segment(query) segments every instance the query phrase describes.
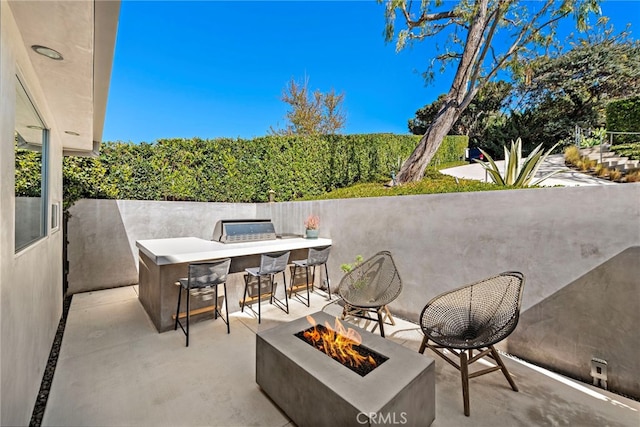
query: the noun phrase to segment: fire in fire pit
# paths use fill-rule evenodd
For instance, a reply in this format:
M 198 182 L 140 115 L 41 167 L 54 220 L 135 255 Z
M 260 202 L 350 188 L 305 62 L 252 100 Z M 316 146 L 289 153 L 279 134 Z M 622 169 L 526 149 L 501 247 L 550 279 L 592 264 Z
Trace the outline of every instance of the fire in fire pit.
M 297 337 L 340 363 L 344 366 L 363 377 L 372 371 L 378 366 L 388 360 L 388 358 L 364 346 L 360 345 L 362 341 L 360 334 L 352 328 L 345 328 L 336 317 L 334 328 L 327 321 L 324 325 L 318 325 L 313 317 L 307 315 L 307 320 L 311 323 L 312 327 L 294 334 Z

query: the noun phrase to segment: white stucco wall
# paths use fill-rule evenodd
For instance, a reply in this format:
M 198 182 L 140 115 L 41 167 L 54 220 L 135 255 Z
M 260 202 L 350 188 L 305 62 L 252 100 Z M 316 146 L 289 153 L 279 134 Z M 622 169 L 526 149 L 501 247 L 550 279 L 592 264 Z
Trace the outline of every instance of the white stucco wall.
M 1 363 L 0 372 L 1 386 L 0 425 L 28 425 L 30 420 L 50 350 L 62 312 L 62 232 L 47 230 L 47 236 L 16 254 L 14 247 L 15 219 L 14 175 L 14 146 L 16 75 L 20 76 L 47 127 L 51 129 L 49 144 L 49 177 L 48 186 L 49 204 L 62 200 L 62 152 L 59 133 L 29 59 L 9 6 L 6 1 L 0 1 L 0 139 L 0 236 L 0 357 Z

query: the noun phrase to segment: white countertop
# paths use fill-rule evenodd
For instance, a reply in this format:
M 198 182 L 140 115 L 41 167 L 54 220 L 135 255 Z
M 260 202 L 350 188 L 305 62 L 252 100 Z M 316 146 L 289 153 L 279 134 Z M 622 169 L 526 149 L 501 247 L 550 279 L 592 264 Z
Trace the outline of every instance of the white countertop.
M 332 240 L 325 238 L 310 239 L 302 238 L 290 238 L 262 241 L 235 243 L 223 243 L 192 237 L 140 240 L 136 241 L 136 247 L 158 265 L 164 265 L 203 261 L 214 259 L 228 258 L 272 252 L 328 246 L 332 245 Z

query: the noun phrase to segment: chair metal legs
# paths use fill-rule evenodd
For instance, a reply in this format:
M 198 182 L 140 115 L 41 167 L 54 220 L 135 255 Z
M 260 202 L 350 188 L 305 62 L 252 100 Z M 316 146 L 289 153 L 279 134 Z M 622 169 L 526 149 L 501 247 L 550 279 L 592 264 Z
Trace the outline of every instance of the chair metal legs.
M 189 347 L 189 335 L 190 313 L 190 288 L 184 289 L 181 285 L 179 289 L 179 294 L 175 318 L 174 330 L 177 330 L 178 324 L 186 336 L 186 346 Z M 187 291 L 186 308 L 186 328 L 182 324 L 179 319 L 179 312 L 182 293 L 183 289 Z
M 285 299 L 284 303 L 275 296 L 274 287 L 277 283 L 273 279 L 273 274 L 266 275 L 269 279 L 270 287 L 269 302 L 289 314 L 289 308 L 287 294 L 285 271 L 282 271 L 283 277 L 283 283 Z M 261 281 L 263 276 L 251 276 L 246 273 L 244 277 L 245 281 L 245 287 L 242 301 L 240 302 L 242 312 L 244 312 L 244 308 L 247 304 L 246 302 L 248 294 L 249 282 L 251 277 L 258 277 L 258 295 L 257 300 L 258 308 L 257 313 L 249 304 L 249 308 L 258 315 L 258 323 L 261 323 L 261 315 L 262 285 Z
M 312 265 L 311 267 L 307 265 L 303 268 L 305 268 L 306 285 L 307 297 L 305 301 L 304 297 L 301 297 L 296 291 L 296 295 L 299 300 L 308 307 L 310 306 L 310 286 L 313 287 L 315 282 L 316 267 L 319 265 Z M 298 266 L 297 264 L 294 264 L 292 273 L 291 278 L 291 284 L 289 290 L 289 298 L 293 298 L 294 287 L 294 283 Z M 327 283 L 327 287 L 328 299 L 331 300 L 331 292 L 328 273 L 328 268 L 326 263 L 324 262 L 325 276 Z M 312 268 L 311 281 L 309 281 L 309 269 Z
M 304 304 L 308 307 L 310 307 L 310 301 L 309 278 L 309 267 L 305 265 L 305 279 L 306 281 L 305 285 L 307 294 L 306 300 L 302 297 L 296 291 L 296 297 Z M 289 289 L 289 298 L 292 298 L 294 290 L 294 286 L 296 274 L 298 266 L 297 264 L 294 264 L 292 273 L 291 277 L 291 281 Z M 315 283 L 315 265 L 312 274 L 312 284 Z
M 191 289 L 180 286 L 174 326 L 175 331 L 179 325 L 186 336 L 186 346 L 189 346 L 190 311 L 190 303 Z M 226 314 L 226 318 L 222 316 L 220 309 L 218 306 L 218 287 L 215 285 L 214 292 L 214 319 L 216 319 L 220 316 L 227 327 L 227 333 L 230 333 L 229 313 L 228 308 L 227 291 L 226 282 L 223 283 L 224 293 L 224 299 L 223 303 L 225 307 Z M 184 327 L 180 321 L 180 304 L 183 290 L 187 292 L 186 303 L 186 323 Z
M 466 416 L 470 416 L 469 391 L 469 379 L 477 377 L 494 371 L 501 370 L 511 387 L 515 392 L 519 391 L 501 358 L 493 345 L 483 348 L 475 350 L 478 353 L 474 355 L 474 350 L 462 350 L 455 349 L 429 343 L 429 340 L 426 335 L 423 339 L 419 349 L 419 353 L 423 354 L 426 348 L 428 347 L 446 361 L 460 371 L 461 375 L 464 412 Z M 486 356 L 492 358 L 498 365 L 470 373 L 468 366 Z M 444 354 L 441 349 L 446 349 L 458 356 L 459 360 L 459 364 Z
M 325 270 L 325 276 L 327 283 L 327 288 L 328 296 L 329 300 L 333 299 L 331 297 L 330 280 L 329 280 L 327 264 L 325 262 L 324 266 Z M 315 266 L 314 268 L 314 275 L 315 273 Z

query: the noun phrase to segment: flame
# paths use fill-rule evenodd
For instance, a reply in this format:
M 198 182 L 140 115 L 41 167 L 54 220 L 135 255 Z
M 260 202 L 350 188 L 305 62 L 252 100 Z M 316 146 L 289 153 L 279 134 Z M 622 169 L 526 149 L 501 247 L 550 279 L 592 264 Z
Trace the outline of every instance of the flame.
M 317 327 L 317 322 L 310 316 L 305 317 L 313 327 L 312 329 L 304 332 L 304 337 L 311 342 L 314 346 L 328 355 L 346 365 L 354 367 L 359 367 L 365 363 L 367 363 L 373 367 L 376 367 L 376 361 L 370 356 L 365 356 L 359 353 L 355 346 L 359 346 L 362 341 L 360 334 L 352 328 L 345 328 L 337 317 L 333 327 L 326 321 L 324 326 L 326 329 L 322 330 Z

